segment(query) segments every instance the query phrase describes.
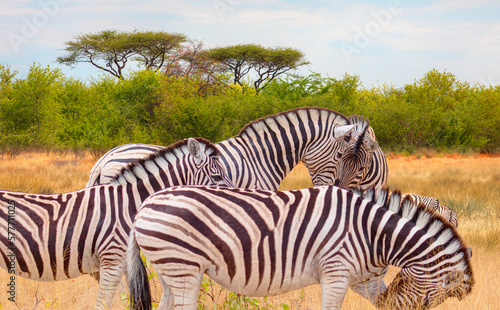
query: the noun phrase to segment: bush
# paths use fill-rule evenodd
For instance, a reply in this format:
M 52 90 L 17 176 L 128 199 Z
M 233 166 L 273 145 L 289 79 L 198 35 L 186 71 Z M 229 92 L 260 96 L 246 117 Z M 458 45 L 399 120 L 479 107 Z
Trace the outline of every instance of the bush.
M 12 81 L 8 79 L 2 78 L 2 94 L 0 98 L 1 114 L 0 112 L 1 133 L 0 146 L 4 149 L 27 148 L 50 148 L 59 146 L 58 138 L 63 130 L 62 121 L 61 107 L 59 99 L 63 93 L 63 75 L 58 69 L 53 70 L 49 67 L 43 68 L 38 65 L 32 65 L 26 78 Z M 5 69 L 2 75 L 5 76 Z
M 421 148 L 432 148 L 437 150 L 494 152 L 500 150 L 500 87 L 472 86 L 459 80 L 451 73 L 431 70 L 421 79 L 400 89 L 387 85 L 366 89 L 361 87 L 358 76 L 345 75 L 340 79 L 326 78 L 316 73 L 303 77 L 289 77 L 273 81 L 258 95 L 253 88 L 236 85 L 212 85 L 209 91 L 200 92 L 200 80 L 194 77 L 169 77 L 154 71 L 135 71 L 125 81 L 102 77 L 86 82 L 64 77 L 59 70 L 34 64 L 25 78 L 16 78 L 17 72 L 12 72 L 9 66 L 0 65 L 0 149 L 10 152 L 26 148 L 66 148 L 101 152 L 120 144 L 137 142 L 167 145 L 181 139 L 198 136 L 217 142 L 236 135 L 245 124 L 259 118 L 302 106 L 314 106 L 332 109 L 345 115 L 358 114 L 367 117 L 376 133 L 379 144 L 385 151 L 412 152 Z

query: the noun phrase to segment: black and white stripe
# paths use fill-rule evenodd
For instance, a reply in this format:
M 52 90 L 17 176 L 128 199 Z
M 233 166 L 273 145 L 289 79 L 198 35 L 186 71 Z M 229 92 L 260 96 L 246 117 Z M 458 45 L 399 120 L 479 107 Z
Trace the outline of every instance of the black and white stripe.
M 374 187 L 377 192 L 381 190 L 386 185 L 388 177 L 388 166 L 386 158 L 382 150 L 378 145 L 378 142 L 376 145 L 372 142 L 377 140 L 373 128 L 369 126 L 366 133 L 366 143 L 371 143 L 374 147 L 371 153 L 372 153 L 370 162 L 363 170 L 363 176 L 358 186 L 363 190 Z M 362 131 L 364 123 L 364 116 L 353 115 L 348 117 L 350 123 L 357 126 L 354 132 Z
M 339 154 L 349 145 L 358 134 L 352 132 L 353 126 L 349 119 L 337 112 L 326 109 L 305 107 L 284 112 L 257 120 L 246 125 L 237 136 L 216 144 L 221 152 L 221 159 L 231 179 L 236 187 L 265 189 L 276 190 L 283 179 L 301 160 L 307 168 L 315 186 L 333 184 L 337 178 L 344 183 L 350 182 L 338 169 Z M 139 154 L 155 150 L 159 146 L 130 144 L 120 146 L 104 155 L 92 169 L 87 186 L 98 184 L 106 184 L 112 175 L 118 171 L 120 166 L 132 161 L 139 159 Z M 382 156 L 365 168 L 361 182 L 362 186 L 369 186 L 376 185 L 378 189 L 385 185 L 387 178 L 387 166 L 382 151 L 378 146 L 374 156 Z M 370 126 L 367 138 L 376 141 L 372 130 Z
M 134 143 L 119 146 L 114 148 L 101 157 L 92 168 L 89 176 L 89 180 L 85 187 L 89 187 L 97 185 L 109 184 L 113 180 L 116 175 L 120 174 L 123 168 L 132 163 L 145 158 L 161 150 L 163 146 Z
M 410 193 L 406 193 L 402 196 L 412 198 L 415 203 L 419 204 L 419 203 L 424 205 L 428 208 L 434 211 L 452 224 L 453 226 L 458 227 L 458 217 L 456 212 L 452 209 L 445 205 L 441 205 L 438 199 L 434 197 L 419 195 L 421 194 Z
M 338 160 L 337 177 L 335 181 L 335 185 L 347 189 L 358 188 L 362 190 L 374 187 L 378 192 L 385 183 L 387 179 L 387 167 L 385 157 L 380 149 L 368 120 L 361 116 L 352 116 L 351 118 L 356 121 L 355 129 L 345 137 L 347 143 L 345 148 L 338 151 Z M 381 152 L 385 165 L 385 169 L 380 169 L 384 165 L 376 165 L 375 155 Z
M 128 235 L 138 208 L 147 197 L 157 191 L 171 186 L 187 184 L 196 185 L 225 185 L 232 186 L 220 163 L 216 147 L 204 139 L 197 138 L 179 142 L 143 160 L 128 167 L 112 185 L 101 185 L 69 193 L 50 195 L 31 194 L 6 191 L 0 191 L 0 266 L 10 272 L 10 259 L 15 255 L 15 275 L 38 281 L 54 281 L 70 279 L 86 274 L 92 274 L 99 279 L 99 290 L 96 308 L 101 309 L 111 305 L 112 298 L 123 273 Z M 15 241 L 8 238 L 13 227 L 15 231 Z M 14 210 L 12 217 L 10 209 Z
M 401 194 L 395 191 L 389 200 L 388 190 L 382 190 L 376 201 L 372 189 L 366 199 L 349 191 L 333 186 L 325 186 L 293 191 L 272 191 L 241 189 L 229 189 L 199 186 L 180 186 L 161 191 L 148 198 L 140 208 L 130 235 L 127 253 L 127 278 L 131 289 L 132 307 L 150 309 L 151 305 L 145 297 L 150 295 L 139 253 L 140 249 L 160 276 L 163 287 L 163 295 L 158 309 L 196 309 L 198 295 L 204 272 L 225 288 L 243 295 L 258 296 L 275 295 L 317 283 L 322 286 L 322 309 L 340 309 L 345 295 L 349 287 L 380 307 L 388 304 L 393 309 L 418 309 L 434 306 L 451 296 L 463 297 L 470 292 L 473 282 L 470 260 L 471 253 L 453 227 L 439 216 L 408 199 L 401 201 Z M 401 267 L 397 282 L 392 282 L 387 291 L 382 279 L 389 265 Z M 400 283 L 409 283 L 413 286 L 401 287 Z

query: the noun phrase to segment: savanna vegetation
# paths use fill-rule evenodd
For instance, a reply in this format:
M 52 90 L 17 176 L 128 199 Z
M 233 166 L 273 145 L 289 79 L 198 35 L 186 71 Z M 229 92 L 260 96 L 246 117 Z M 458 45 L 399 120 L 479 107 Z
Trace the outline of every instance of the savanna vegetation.
M 487 87 L 460 81 L 451 73 L 432 70 L 416 81 L 401 88 L 386 85 L 369 88 L 363 87 L 358 76 L 345 75 L 341 78 L 332 78 L 313 73 L 307 76 L 282 76 L 271 81 L 257 93 L 251 82 L 234 85 L 230 74 L 214 73 L 210 76 L 199 74 L 188 68 L 170 67 L 168 72 L 145 70 L 132 72 L 123 80 L 104 75 L 85 82 L 63 75 L 60 70 L 33 64 L 26 76 L 20 76 L 7 65 L 0 65 L 0 151 L 11 154 L 28 149 L 57 150 L 88 150 L 99 153 L 120 144 L 138 142 L 166 145 L 187 137 L 200 136 L 217 142 L 235 135 L 249 121 L 290 109 L 303 106 L 329 107 L 346 115 L 359 114 L 369 118 L 383 151 L 414 153 L 423 148 L 449 152 L 495 152 L 500 150 L 500 87 Z
M 390 174 L 388 184 L 393 188 L 399 188 L 407 192 L 415 192 L 440 198 L 441 203 L 449 206 L 457 211 L 459 218 L 458 230 L 465 241 L 473 250 L 472 262 L 476 283 L 472 293 L 463 300 L 449 299 L 436 309 L 444 310 L 497 309 L 500 304 L 500 262 L 498 258 L 500 254 L 500 166 L 500 157 L 449 155 L 443 156 L 439 154 L 430 158 L 424 156 L 389 156 L 388 161 Z M 88 173 L 96 160 L 89 154 L 76 156 L 72 153 L 63 154 L 26 152 L 14 158 L 5 156 L 0 162 L 0 189 L 39 193 L 59 193 L 83 188 L 88 178 Z M 83 276 L 72 280 L 49 283 L 30 281 L 17 277 L 16 290 L 17 306 L 6 299 L 5 290 L 0 291 L 0 309 L 93 309 L 97 295 L 97 283 L 91 276 Z M 236 296 L 205 279 L 199 301 L 199 309 L 320 309 L 321 291 L 319 286 L 313 286 L 278 296 L 265 298 L 255 298 Z M 298 165 L 281 184 L 280 189 L 293 189 L 313 186 L 304 166 Z M 358 295 L 349 291 L 344 303 L 343 309 L 375 309 L 368 302 Z M 128 296 L 125 290 L 116 296 L 113 309 L 128 309 Z M 159 301 L 161 294 L 161 287 L 158 277 L 151 275 L 155 301 Z M 5 270 L 0 270 L 0 285 L 4 286 L 9 276 Z M 384 281 L 390 282 L 398 270 L 392 268 Z
M 368 88 L 362 85 L 358 76 L 346 74 L 338 79 L 314 73 L 304 76 L 288 74 L 293 70 L 308 63 L 301 52 L 291 48 L 270 48 L 252 44 L 236 45 L 205 50 L 202 43 L 190 40 L 184 35 L 152 32 L 130 33 L 104 31 L 96 34 L 82 35 L 67 43 L 66 54 L 57 59 L 60 64 L 75 65 L 87 62 L 108 73 L 85 81 L 66 76 L 58 69 L 33 64 L 26 76 L 21 76 L 7 64 L 0 64 L 0 189 L 36 193 L 60 193 L 83 188 L 97 156 L 118 145 L 133 142 L 167 145 L 183 138 L 201 136 L 216 142 L 235 136 L 245 124 L 255 119 L 302 106 L 313 106 L 333 109 L 346 115 L 359 114 L 369 118 L 380 145 L 389 157 L 389 186 L 439 198 L 442 203 L 456 210 L 459 216 L 459 232 L 473 249 L 473 263 L 477 283 L 471 296 L 463 301 L 449 300 L 437 309 L 497 309 L 499 304 L 500 255 L 500 159 L 496 157 L 479 157 L 471 154 L 500 152 L 500 86 L 484 86 L 461 81 L 451 72 L 431 70 L 414 82 L 400 87 L 385 85 Z M 94 306 L 98 286 L 90 276 L 71 280 L 47 284 L 17 278 L 17 305 L 6 301 L 4 291 L 0 290 L 0 309 L 88 309 Z M 263 298 L 247 298 L 230 293 L 205 280 L 200 297 L 200 309 L 319 309 L 320 289 L 316 286 L 275 297 Z M 312 186 L 305 168 L 300 164 L 281 184 L 281 190 Z M 369 303 L 350 291 L 344 304 L 344 309 L 370 308 Z M 126 309 L 128 300 L 126 292 L 116 296 L 115 309 Z M 160 296 L 161 285 L 153 273 L 156 302 Z M 137 71 L 124 70 L 132 60 L 141 65 Z M 0 285 L 7 284 L 8 273 L 0 269 Z M 442 154 L 457 152 L 463 155 L 452 158 Z M 386 281 L 390 281 L 397 270 L 391 270 Z M 398 158 L 390 154 L 405 154 Z

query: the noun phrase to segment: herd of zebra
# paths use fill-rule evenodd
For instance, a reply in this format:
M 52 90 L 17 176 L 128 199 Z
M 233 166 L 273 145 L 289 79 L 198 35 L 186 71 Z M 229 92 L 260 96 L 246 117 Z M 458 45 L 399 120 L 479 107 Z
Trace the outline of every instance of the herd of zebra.
M 298 108 L 250 122 L 233 138 L 214 144 L 202 138 L 190 138 L 166 147 L 138 144 L 122 145 L 106 153 L 92 168 L 86 188 L 70 193 L 47 195 L 0 191 L 0 266 L 24 278 L 40 281 L 56 281 L 70 279 L 86 274 L 94 276 L 99 282 L 96 310 L 111 307 L 113 297 L 123 276 L 127 279 L 132 309 L 152 309 L 148 277 L 140 255 L 140 250 L 158 273 L 164 292 L 157 309 L 195 309 L 204 273 L 222 286 L 239 294 L 254 296 L 276 295 L 313 284 L 322 284 L 322 309 L 340 309 L 346 292 L 350 288 L 380 308 L 399 309 L 428 308 L 436 306 L 449 297 L 462 298 L 471 291 L 474 281 L 470 262 L 471 252 L 457 233 L 457 214 L 434 198 L 396 191 L 391 193 L 385 188 L 388 172 L 387 162 L 368 120 L 361 116 L 346 117 L 335 111 L 319 108 Z M 314 187 L 295 191 L 277 191 L 279 184 L 300 161 L 308 168 Z M 387 288 L 383 280 L 389 266 L 396 266 L 402 269 Z M 9 210 L 15 206 L 15 243 L 9 238 Z

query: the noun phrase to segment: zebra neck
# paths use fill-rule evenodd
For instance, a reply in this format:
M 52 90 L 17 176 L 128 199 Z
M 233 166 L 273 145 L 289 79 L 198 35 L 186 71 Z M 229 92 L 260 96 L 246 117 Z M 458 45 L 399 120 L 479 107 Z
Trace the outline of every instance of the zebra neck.
M 182 173 L 177 173 L 180 166 L 189 166 L 187 159 L 183 151 L 179 151 L 180 154 L 166 153 L 160 156 L 155 157 L 137 162 L 126 168 L 122 172 L 114 181 L 110 182 L 111 185 L 130 185 L 137 188 L 141 192 L 148 192 L 150 194 L 168 187 L 184 184 L 188 184 L 193 175 L 189 169 L 185 169 Z
M 441 245 L 444 239 L 450 239 L 448 232 L 435 236 L 427 228 L 423 228 L 411 221 L 388 210 L 385 210 L 385 214 L 380 219 L 380 221 L 373 221 L 371 225 L 371 231 L 376 232 L 373 247 L 376 251 L 374 257 L 385 265 L 389 265 L 401 268 L 412 268 L 417 265 L 423 260 L 425 260 L 432 256 L 436 256 L 443 248 Z
M 290 171 L 300 162 L 304 155 L 306 141 L 300 141 L 297 136 L 292 140 L 278 141 L 268 132 L 263 130 L 250 135 L 245 133 L 241 136 L 234 137 L 217 143 L 221 156 L 221 160 L 229 177 L 237 187 L 266 189 L 267 190 L 277 190 L 281 182 Z

